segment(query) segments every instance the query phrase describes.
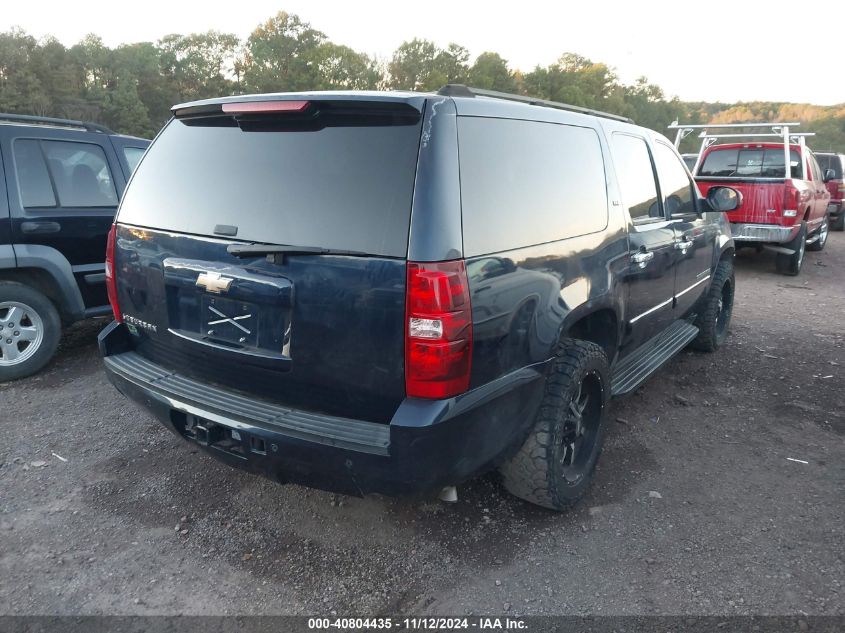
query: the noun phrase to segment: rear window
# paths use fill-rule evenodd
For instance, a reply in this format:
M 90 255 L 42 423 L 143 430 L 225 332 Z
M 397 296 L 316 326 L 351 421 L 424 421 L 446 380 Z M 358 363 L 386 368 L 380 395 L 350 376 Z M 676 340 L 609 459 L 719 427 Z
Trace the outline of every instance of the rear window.
M 770 148 L 747 148 L 735 149 L 717 149 L 708 153 L 696 176 L 703 177 L 767 178 L 785 178 L 784 159 L 784 153 L 782 149 Z M 797 151 L 790 150 L 791 178 L 801 178 L 800 158 Z
M 838 155 L 832 155 L 814 154 L 823 173 L 829 169 L 833 170 L 835 179 L 843 179 L 843 168 L 842 161 Z
M 464 250 L 467 257 L 503 251 L 600 231 L 607 226 L 608 209 L 603 157 L 598 136 L 594 129 L 550 123 L 460 116 L 458 121 Z
M 149 149 L 124 197 L 119 214 L 119 221 L 146 227 L 210 236 L 217 225 L 236 226 L 238 240 L 352 250 L 392 257 L 404 257 L 407 252 L 409 223 L 420 134 L 419 118 L 410 123 L 370 122 L 352 126 L 333 125 L 316 129 L 262 127 L 255 131 L 245 131 L 229 122 L 214 119 L 206 122 L 172 120 Z

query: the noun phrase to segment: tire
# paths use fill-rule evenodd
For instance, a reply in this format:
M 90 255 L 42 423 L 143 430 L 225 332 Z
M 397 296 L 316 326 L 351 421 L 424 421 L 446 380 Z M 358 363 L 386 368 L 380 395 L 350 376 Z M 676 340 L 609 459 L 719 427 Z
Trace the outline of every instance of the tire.
M 789 255 L 778 253 L 776 257 L 776 269 L 778 273 L 793 276 L 798 275 L 801 269 L 803 263 L 806 246 L 806 224 L 802 222 L 800 230 L 794 239 L 783 245 L 787 248 L 793 249 L 794 253 Z
M 845 231 L 845 208 L 841 209 L 838 217 L 830 223 L 830 229 L 833 231 Z
M 61 322 L 55 306 L 45 295 L 29 286 L 15 282 L 0 282 L 0 382 L 18 379 L 34 374 L 46 365 L 53 356 L 58 346 L 61 334 Z
M 559 345 L 554 367 L 547 380 L 544 395 L 531 432 L 517 453 L 499 469 L 506 489 L 515 496 L 537 505 L 559 511 L 572 506 L 583 496 L 592 481 L 603 442 L 605 430 L 604 409 L 610 394 L 610 372 L 607 358 L 601 347 L 593 343 L 566 338 Z
M 829 218 L 826 214 L 822 224 L 819 228 L 816 234 L 818 235 L 818 240 L 807 246 L 807 250 L 814 251 L 822 251 L 824 248 L 828 238 L 829 228 Z
M 699 328 L 699 335 L 690 343 L 690 347 L 696 350 L 706 352 L 714 352 L 722 345 L 727 337 L 734 302 L 735 280 L 733 262 L 729 259 L 724 259 L 719 262 L 713 275 L 709 290 L 700 300 L 694 325 Z

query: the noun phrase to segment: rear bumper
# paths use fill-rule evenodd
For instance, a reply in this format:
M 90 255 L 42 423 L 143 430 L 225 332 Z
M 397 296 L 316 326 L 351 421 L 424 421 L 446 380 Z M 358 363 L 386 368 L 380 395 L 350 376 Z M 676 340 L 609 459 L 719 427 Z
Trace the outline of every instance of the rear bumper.
M 732 236 L 735 241 L 775 243 L 786 243 L 791 241 L 798 233 L 800 229 L 800 224 L 790 227 L 786 227 L 770 224 L 757 224 L 735 223 L 731 222 L 731 228 Z
M 842 200 L 831 200 L 828 205 L 827 211 L 831 219 L 836 219 L 843 213 L 843 209 L 844 205 Z
M 445 400 L 406 399 L 400 406 L 389 425 L 294 410 L 177 375 L 131 351 L 125 327 L 113 322 L 100 334 L 99 341 L 108 378 L 119 391 L 149 409 L 167 428 L 228 464 L 278 480 L 349 494 L 381 493 L 391 495 L 423 496 L 439 491 L 443 486 L 456 484 L 490 468 L 517 448 L 534 419 L 544 384 L 545 364 L 524 368 L 456 398 Z

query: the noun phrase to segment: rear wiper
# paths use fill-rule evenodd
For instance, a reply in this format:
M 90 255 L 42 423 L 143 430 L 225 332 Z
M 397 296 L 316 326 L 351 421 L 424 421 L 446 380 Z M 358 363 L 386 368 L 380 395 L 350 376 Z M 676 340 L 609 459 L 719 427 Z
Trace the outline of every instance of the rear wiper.
M 227 248 L 227 252 L 231 255 L 242 258 L 251 257 L 277 255 L 287 256 L 288 255 L 330 255 L 353 256 L 369 256 L 372 254 L 359 251 L 325 248 L 321 247 L 265 244 L 254 243 L 252 244 L 230 244 Z

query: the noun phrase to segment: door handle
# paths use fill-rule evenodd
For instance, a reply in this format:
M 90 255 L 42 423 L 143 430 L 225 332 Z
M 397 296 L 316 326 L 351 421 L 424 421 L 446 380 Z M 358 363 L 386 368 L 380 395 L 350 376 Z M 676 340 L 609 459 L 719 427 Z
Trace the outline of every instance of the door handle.
M 650 260 L 654 259 L 654 253 L 642 251 L 634 253 L 631 257 L 632 262 L 638 264 L 639 268 L 645 268 Z
M 56 233 L 61 230 L 61 225 L 56 222 L 46 222 L 26 221 L 21 223 L 20 228 L 23 233 L 32 234 L 39 234 Z
M 688 249 L 692 246 L 693 242 L 689 240 L 686 236 L 685 238 L 674 243 L 675 248 L 680 250 L 685 253 L 687 249 Z

